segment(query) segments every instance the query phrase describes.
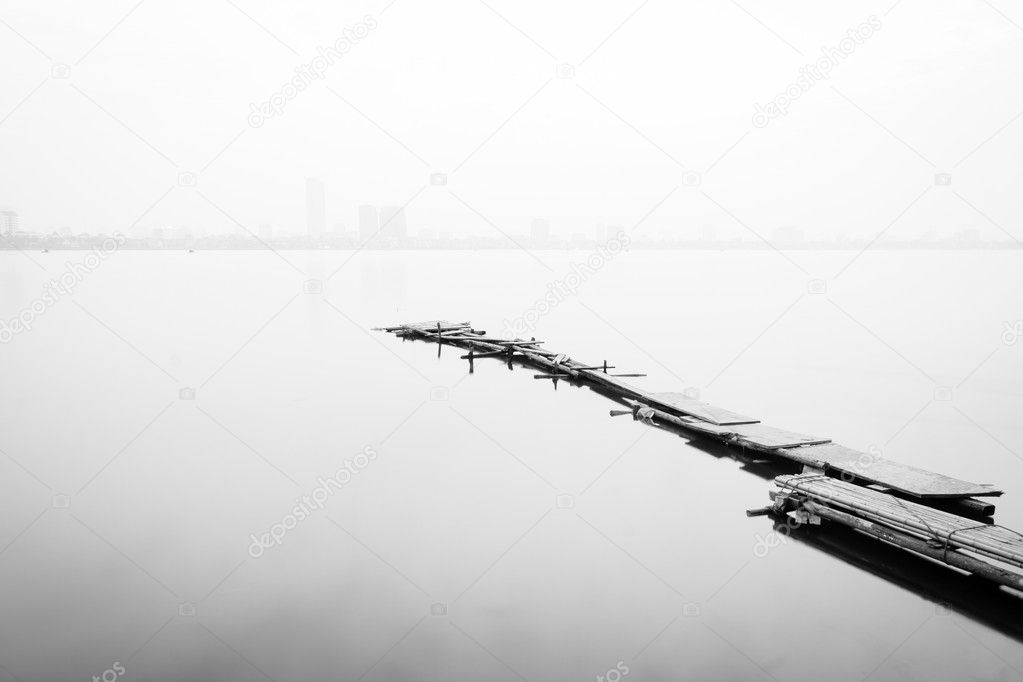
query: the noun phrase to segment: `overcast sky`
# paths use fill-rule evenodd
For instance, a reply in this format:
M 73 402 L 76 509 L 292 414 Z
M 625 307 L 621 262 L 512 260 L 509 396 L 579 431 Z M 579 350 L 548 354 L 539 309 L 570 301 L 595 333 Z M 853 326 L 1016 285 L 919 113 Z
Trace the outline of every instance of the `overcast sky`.
M 1023 9 L 1004 0 L 743 3 L 652 0 L 612 3 L 481 0 L 287 3 L 276 0 L 130 0 L 102 2 L 2 0 L 0 18 L 0 205 L 19 211 L 24 230 L 126 231 L 178 225 L 213 232 L 270 223 L 282 232 L 304 230 L 306 177 L 326 182 L 328 222 L 355 226 L 358 203 L 407 204 L 409 229 L 485 234 L 525 232 L 532 217 L 548 217 L 556 234 L 590 230 L 598 224 L 640 225 L 637 234 L 696 234 L 711 225 L 722 235 L 768 234 L 790 224 L 813 236 L 914 236 L 975 228 L 987 239 L 1023 238 L 1022 213 Z M 361 22 L 372 28 L 347 53 L 258 127 L 251 126 L 251 106 L 268 100 L 318 54 Z M 786 112 L 754 125 L 753 113 L 795 83 L 799 91 Z M 822 48 L 832 54 L 830 77 L 798 86 L 802 69 L 822 58 Z M 843 38 L 866 23 L 873 30 L 838 58 Z M 448 174 L 447 186 L 429 185 L 434 172 Z M 952 186 L 935 185 L 936 173 L 951 173 Z

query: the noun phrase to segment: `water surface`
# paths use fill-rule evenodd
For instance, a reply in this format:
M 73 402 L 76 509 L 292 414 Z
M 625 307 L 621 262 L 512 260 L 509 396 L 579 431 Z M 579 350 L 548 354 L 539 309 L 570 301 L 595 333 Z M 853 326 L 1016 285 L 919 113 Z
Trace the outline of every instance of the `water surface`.
M 853 253 L 791 253 L 798 268 L 775 252 L 628 252 L 583 277 L 576 294 L 537 308 L 552 283 L 565 280 L 587 253 L 455 252 L 360 252 L 330 252 L 262 252 L 118 252 L 33 319 L 32 327 L 1 347 L 0 444 L 0 680 L 89 679 L 120 663 L 129 679 L 478 679 L 580 680 L 628 669 L 627 679 L 1011 679 L 1023 671 L 1023 649 L 991 613 L 972 614 L 917 585 L 919 565 L 893 554 L 863 555 L 853 541 L 830 548 L 802 537 L 778 538 L 768 517 L 747 518 L 743 510 L 767 504 L 773 471 L 737 459 L 738 453 L 608 415 L 612 402 L 588 389 L 534 380 L 531 370 L 480 360 L 471 376 L 457 351 L 368 331 L 375 325 L 443 317 L 499 333 L 532 308 L 544 310 L 529 333 L 581 360 L 649 374 L 635 383 L 656 390 L 698 389 L 704 399 L 767 422 L 1008 490 L 998 504 L 998 522 L 1023 529 L 1022 349 L 1003 340 L 1004 324 L 1021 318 L 1022 256 L 1011 252 L 882 252 L 865 254 L 835 280 Z M 13 318 L 83 253 L 23 254 L 0 253 L 0 318 Z M 375 455 L 271 547 L 251 552 L 253 542 L 367 447 Z

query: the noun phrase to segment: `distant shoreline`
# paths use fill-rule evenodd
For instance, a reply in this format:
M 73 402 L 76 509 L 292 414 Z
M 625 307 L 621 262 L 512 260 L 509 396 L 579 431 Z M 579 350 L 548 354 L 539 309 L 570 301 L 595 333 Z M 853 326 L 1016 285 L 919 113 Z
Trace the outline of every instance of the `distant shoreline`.
M 413 246 L 375 247 L 319 247 L 276 245 L 259 247 L 251 246 L 159 247 L 125 245 L 116 250 L 123 251 L 179 253 L 200 252 L 326 251 L 347 252 L 363 251 L 370 252 L 441 252 L 518 251 L 523 250 L 543 252 L 568 252 L 591 251 L 594 245 L 500 247 L 490 246 L 417 247 Z M 628 250 L 649 252 L 666 251 L 757 251 L 832 252 L 857 252 L 868 249 L 868 244 L 808 246 L 764 245 L 753 244 L 720 246 L 707 245 L 639 244 L 633 243 Z M 871 245 L 868 250 L 876 252 L 921 251 L 1014 251 L 1023 250 L 1023 245 L 1008 242 L 971 245 L 915 244 L 883 245 Z M 67 246 L 25 246 L 15 247 L 0 244 L 0 252 L 66 252 L 89 251 L 95 245 Z

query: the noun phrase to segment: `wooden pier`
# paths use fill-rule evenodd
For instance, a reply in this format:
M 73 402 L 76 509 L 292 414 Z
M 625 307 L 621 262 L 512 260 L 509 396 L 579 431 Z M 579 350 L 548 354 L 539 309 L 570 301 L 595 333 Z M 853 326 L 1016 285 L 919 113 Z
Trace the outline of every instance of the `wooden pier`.
M 533 378 L 586 384 L 630 409 L 611 410 L 611 416 L 631 414 L 635 419 L 741 448 L 803 471 L 798 475 L 780 475 L 774 480 L 778 490 L 771 491 L 772 505 L 746 512 L 752 515 L 770 514 L 799 525 L 826 528 L 834 524 L 1023 593 L 1023 534 L 993 524 L 994 505 L 985 499 L 1001 495 L 1003 491 L 990 484 L 974 483 L 910 466 L 833 443 L 829 438 L 789 431 L 676 392 L 649 392 L 621 380 L 643 374 L 612 373 L 613 365 L 585 363 L 541 347 L 543 341 L 497 338 L 472 328 L 469 322 L 454 323 L 436 320 L 381 328 L 400 337 L 462 347 L 471 372 L 477 359 L 493 358 L 543 370 Z

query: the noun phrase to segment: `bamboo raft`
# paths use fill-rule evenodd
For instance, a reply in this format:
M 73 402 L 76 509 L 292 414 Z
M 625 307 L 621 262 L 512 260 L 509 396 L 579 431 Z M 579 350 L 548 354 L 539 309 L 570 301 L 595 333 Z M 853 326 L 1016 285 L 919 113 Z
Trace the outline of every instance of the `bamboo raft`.
M 646 375 L 608 372 L 615 367 L 605 362 L 595 366 L 543 348 L 543 341 L 494 337 L 472 328 L 469 322 L 454 323 L 435 320 L 376 329 L 407 338 L 466 348 L 471 373 L 476 359 L 498 358 L 543 370 L 533 378 L 589 385 L 630 408 L 610 411 L 612 416 L 632 414 L 632 418 L 748 450 L 776 461 L 802 467 L 803 474 L 777 476 L 770 506 L 746 512 L 750 516 L 769 514 L 803 525 L 839 524 L 867 536 L 1023 593 L 1023 534 L 993 524 L 994 505 L 985 499 L 1004 493 L 993 485 L 974 483 L 889 460 L 833 443 L 831 439 L 780 429 L 682 393 L 645 391 L 621 379 Z

